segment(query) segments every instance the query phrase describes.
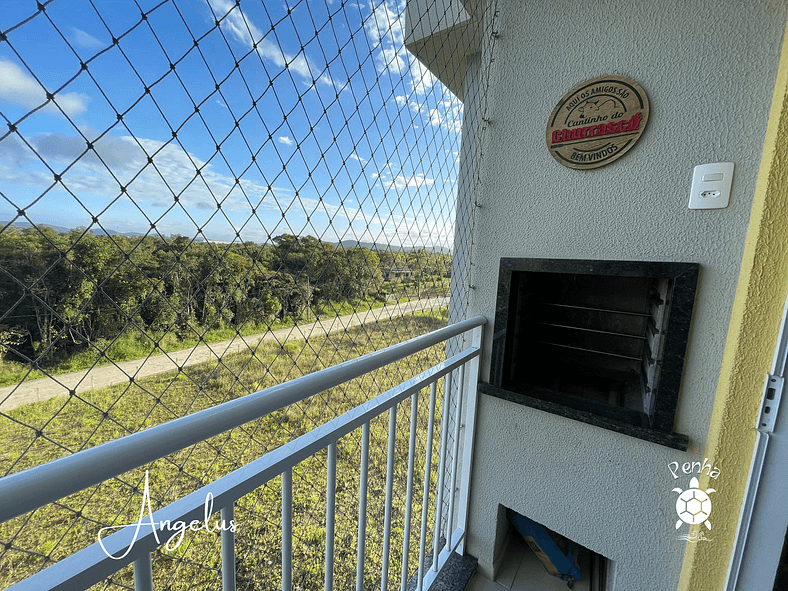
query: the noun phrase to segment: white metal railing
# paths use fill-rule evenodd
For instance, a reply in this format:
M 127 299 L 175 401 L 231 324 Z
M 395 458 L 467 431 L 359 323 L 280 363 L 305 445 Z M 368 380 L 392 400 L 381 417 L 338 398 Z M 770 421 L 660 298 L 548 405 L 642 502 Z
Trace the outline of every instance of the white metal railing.
M 0 480 L 0 520 L 7 520 L 195 443 L 195 429 L 205 439 L 471 330 L 471 346 L 431 368 L 152 514 L 152 523 L 191 523 L 205 519 L 207 495 L 221 511 L 222 524 L 231 523 L 235 501 L 278 476 L 282 477 L 282 589 L 288 591 L 292 588 L 292 467 L 327 448 L 326 497 L 325 590 L 333 590 L 336 470 L 337 440 L 360 428 L 362 436 L 360 468 L 356 590 L 364 589 L 364 579 L 370 420 L 389 412 L 389 423 L 381 589 L 389 590 L 394 466 L 397 404 L 411 398 L 407 485 L 400 590 L 405 591 L 409 583 L 409 549 L 413 501 L 419 393 L 429 387 L 429 403 L 416 586 L 418 590 L 427 589 L 455 548 L 462 551 L 468 505 L 469 479 L 476 408 L 476 385 L 484 317 L 479 316 L 318 372 L 46 464 Z M 133 562 L 135 590 L 153 590 L 151 551 L 167 542 L 158 538 L 155 528 L 126 527 L 15 585 L 12 590 L 85 590 Z M 434 505 L 429 509 L 430 486 L 438 381 L 444 378 L 444 394 L 439 447 L 439 469 Z M 233 530 L 221 528 L 222 589 L 234 591 L 236 567 Z M 448 431 L 453 378 L 455 382 L 454 426 L 451 455 L 447 454 Z M 427 519 L 429 510 L 434 511 L 432 561 L 427 563 Z M 442 506 L 447 499 L 449 508 L 444 523 Z M 465 431 L 460 464 L 460 440 L 463 427 Z

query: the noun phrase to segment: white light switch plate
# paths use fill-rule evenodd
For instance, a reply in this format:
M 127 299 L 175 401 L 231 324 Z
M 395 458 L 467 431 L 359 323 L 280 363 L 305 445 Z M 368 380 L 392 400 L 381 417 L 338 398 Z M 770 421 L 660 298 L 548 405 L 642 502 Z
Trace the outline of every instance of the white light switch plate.
M 715 163 L 696 166 L 694 170 L 689 205 L 689 209 L 712 209 L 728 207 L 734 167 L 734 163 Z

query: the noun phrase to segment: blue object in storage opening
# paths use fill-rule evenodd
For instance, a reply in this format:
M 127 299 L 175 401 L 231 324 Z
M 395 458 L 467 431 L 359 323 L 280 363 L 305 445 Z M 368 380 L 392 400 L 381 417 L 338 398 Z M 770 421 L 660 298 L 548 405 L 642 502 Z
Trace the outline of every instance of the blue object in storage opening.
M 548 573 L 565 581 L 580 580 L 580 571 L 576 561 L 579 547 L 576 543 L 547 529 L 534 521 L 507 508 L 507 517 L 514 527 L 520 533 L 544 566 Z

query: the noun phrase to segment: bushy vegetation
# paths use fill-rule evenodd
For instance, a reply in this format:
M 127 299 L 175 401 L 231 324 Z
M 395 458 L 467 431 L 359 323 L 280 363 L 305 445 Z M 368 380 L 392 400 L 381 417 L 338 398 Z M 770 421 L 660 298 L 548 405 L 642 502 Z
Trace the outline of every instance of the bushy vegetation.
M 0 234 L 0 364 L 6 384 L 39 375 L 28 373 L 42 367 L 50 373 L 88 367 L 98 362 L 119 361 L 222 339 L 237 334 L 253 334 L 305 319 L 351 312 L 405 297 L 428 297 L 448 294 L 449 256 L 417 251 L 410 253 L 339 247 L 308 236 L 280 235 L 264 246 L 251 243 L 218 244 L 194 241 L 182 236 L 158 237 L 97 236 L 80 229 L 62 235 L 47 227 L 27 228 L 6 227 Z M 395 279 L 384 277 L 392 268 L 407 269 L 407 277 Z
M 355 357 L 446 325 L 445 309 L 440 314 L 416 315 L 349 330 L 343 335 L 277 344 L 264 342 L 256 351 L 226 356 L 221 365 L 205 364 L 127 384 L 94 390 L 66 400 L 54 399 L 13 409 L 0 432 L 0 473 L 15 472 L 62 456 Z M 0 526 L 0 586 L 5 587 L 94 542 L 101 526 L 133 523 L 138 519 L 144 470 L 149 470 L 153 509 L 183 496 L 367 400 L 444 359 L 443 347 L 439 345 L 423 352 L 141 468 Z M 238 589 L 281 589 L 281 482 L 278 477 L 236 503 Z M 325 541 L 326 457 L 325 450 L 293 469 L 294 586 L 304 590 L 322 588 Z M 354 588 L 358 505 L 360 430 L 338 441 L 335 589 Z M 154 588 L 171 590 L 216 589 L 220 579 L 219 534 L 188 532 L 178 550 L 157 552 L 154 558 Z M 371 422 L 365 589 L 380 588 L 388 413 Z M 398 406 L 390 588 L 398 586 L 403 548 L 410 400 Z M 420 395 L 409 575 L 417 569 L 428 396 L 426 391 Z M 434 502 L 440 434 L 436 427 L 430 476 Z M 113 577 L 117 585 L 131 585 L 131 573 L 128 567 Z M 428 527 L 431 532 L 433 514 L 428 511 Z M 440 403 L 435 423 L 440 425 Z

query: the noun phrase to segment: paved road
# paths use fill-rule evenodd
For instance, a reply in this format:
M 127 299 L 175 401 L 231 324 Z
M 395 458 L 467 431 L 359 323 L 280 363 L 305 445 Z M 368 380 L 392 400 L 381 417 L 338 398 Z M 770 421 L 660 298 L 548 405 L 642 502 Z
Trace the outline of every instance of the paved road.
M 0 388 L 0 410 L 6 411 L 22 405 L 59 396 L 67 396 L 72 388 L 78 393 L 129 381 L 132 376 L 135 380 L 178 369 L 178 366 L 187 367 L 208 361 L 220 359 L 227 354 L 241 352 L 257 345 L 260 341 L 275 340 L 282 342 L 288 339 L 301 339 L 324 335 L 367 323 L 383 320 L 420 310 L 448 306 L 448 298 L 433 298 L 398 304 L 338 317 L 328 318 L 315 322 L 254 335 L 245 336 L 136 360 L 123 362 L 29 381 L 17 385 Z

